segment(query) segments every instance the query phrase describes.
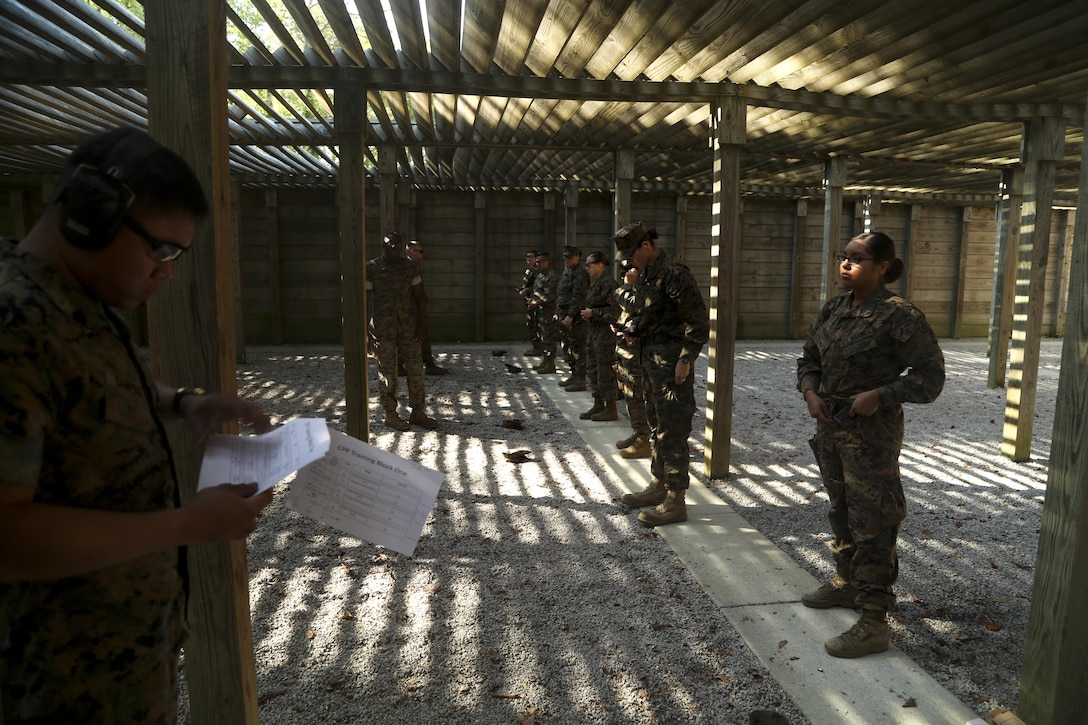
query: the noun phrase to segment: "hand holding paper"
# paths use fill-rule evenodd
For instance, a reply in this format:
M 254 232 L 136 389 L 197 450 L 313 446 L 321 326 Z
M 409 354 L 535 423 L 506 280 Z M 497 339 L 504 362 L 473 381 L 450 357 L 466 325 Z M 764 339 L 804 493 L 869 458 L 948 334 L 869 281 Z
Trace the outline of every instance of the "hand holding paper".
M 243 483 L 257 481 L 259 492 L 263 492 L 304 466 L 323 457 L 329 449 L 330 437 L 325 419 L 301 418 L 291 421 L 267 434 L 254 436 L 215 435 L 210 437 L 205 453 L 197 486 L 198 490 L 224 483 Z

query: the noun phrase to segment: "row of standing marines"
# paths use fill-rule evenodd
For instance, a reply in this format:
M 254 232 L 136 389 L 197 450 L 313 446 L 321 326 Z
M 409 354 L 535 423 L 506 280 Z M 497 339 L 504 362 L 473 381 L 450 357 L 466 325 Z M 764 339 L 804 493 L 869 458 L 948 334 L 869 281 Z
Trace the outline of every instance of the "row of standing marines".
M 889 236 L 875 231 L 852 238 L 836 259 L 844 292 L 826 303 L 809 329 L 797 367 L 797 388 L 818 428 L 810 442 L 830 501 L 831 548 L 837 572 L 828 583 L 802 596 L 802 603 L 813 608 L 847 607 L 860 610 L 860 619 L 850 630 L 824 643 L 832 656 L 851 658 L 883 651 L 889 647 L 887 618 L 895 603 L 893 586 L 898 574 L 897 535 L 907 511 L 898 464 L 904 430 L 902 403 L 932 403 L 944 388 L 944 355 L 922 311 L 885 287 L 900 278 L 904 267 Z M 707 308 L 691 271 L 657 246 L 657 229 L 638 222 L 620 228 L 612 238 L 622 259 L 622 285 L 608 273 L 609 257 L 595 250 L 581 266 L 582 249 L 568 246 L 563 253 L 565 268 L 561 276 L 551 270 L 549 253 L 529 251 L 522 286 L 516 290 L 525 299 L 527 327 L 533 345 L 525 354 L 544 358 L 534 369 L 541 374 L 555 373 L 560 348 L 571 372 L 559 385 L 571 392 L 589 390 L 595 403 L 579 417 L 591 421 L 617 421 L 616 402 L 622 391 L 633 433 L 616 444 L 623 458 L 651 458 L 649 486 L 620 500 L 632 508 L 656 507 L 639 513 L 639 521 L 651 527 L 687 521 L 685 497 L 689 484 L 689 437 L 695 412 L 694 363 L 710 336 Z

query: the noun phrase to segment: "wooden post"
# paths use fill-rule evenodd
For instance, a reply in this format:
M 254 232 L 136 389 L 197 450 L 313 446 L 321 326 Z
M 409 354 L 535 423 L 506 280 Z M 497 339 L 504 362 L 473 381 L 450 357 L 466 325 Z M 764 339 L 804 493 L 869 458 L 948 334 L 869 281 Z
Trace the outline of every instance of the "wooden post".
M 554 245 L 555 232 L 556 198 L 555 194 L 546 191 L 543 196 L 543 223 L 541 231 L 542 241 L 538 251 L 551 253 Z M 551 269 L 556 269 L 555 260 L 551 261 Z
M 965 206 L 960 208 L 960 223 L 958 229 L 957 245 L 958 249 L 956 286 L 953 300 L 952 317 L 952 337 L 957 340 L 962 336 L 961 329 L 965 296 L 968 249 L 968 239 L 970 223 L 972 218 L 972 207 Z
M 615 191 L 613 197 L 613 231 L 617 230 L 629 223 L 634 221 L 632 207 L 632 191 L 634 171 L 634 151 L 629 149 L 619 149 L 614 152 Z M 613 245 L 613 258 L 615 255 L 615 249 Z
M 913 204 L 910 208 L 910 214 L 908 222 L 908 231 L 906 243 L 899 255 L 903 264 L 903 274 L 900 280 L 900 288 L 904 297 L 911 300 L 913 296 L 913 252 L 917 248 L 919 236 L 920 220 L 924 210 L 923 206 L 919 204 Z
M 1036 118 L 1028 122 L 1024 155 L 1024 201 L 1021 219 L 1021 234 L 1013 325 L 1014 332 L 1010 360 L 1002 453 L 1017 461 L 1027 460 L 1030 454 L 1038 373 L 1039 351 L 1052 211 L 1056 162 L 1063 158 L 1065 121 L 1058 118 Z
M 398 179 L 396 185 L 396 193 L 397 223 L 395 228 L 399 229 L 407 241 L 417 240 L 415 213 L 416 195 L 409 178 Z
M 1020 221 L 1023 196 L 1023 174 L 1021 169 L 1012 169 L 1002 172 L 1002 197 L 998 205 L 997 236 L 995 254 L 994 288 L 990 315 L 988 349 L 989 364 L 987 385 L 991 388 L 1004 386 L 1011 329 L 1016 269 L 1020 235 Z
M 1053 337 L 1063 337 L 1065 333 L 1067 311 L 1066 302 L 1069 292 L 1069 284 L 1070 276 L 1069 261 L 1071 257 L 1071 239 L 1066 243 L 1070 233 L 1069 224 L 1070 210 L 1061 210 L 1057 238 L 1058 242 L 1057 249 L 1058 256 L 1055 265 L 1057 279 L 1053 300 L 1054 316 Z
M 203 185 L 212 206 L 212 214 L 197 225 L 192 252 L 174 267 L 174 277 L 148 306 L 152 367 L 156 378 L 172 384 L 200 385 L 217 390 L 236 390 L 228 128 L 226 112 L 226 71 L 225 4 L 218 0 L 190 0 L 186 2 L 149 1 L 145 3 L 149 127 L 153 136 L 188 160 Z M 188 555 L 191 589 L 188 611 L 192 634 L 186 646 L 186 672 L 192 721 L 204 723 L 256 723 L 258 715 L 249 604 L 245 541 L 189 547 Z M 171 426 L 184 502 L 194 495 L 201 457 L 193 435 L 186 426 Z
M 796 202 L 796 211 L 793 224 L 793 237 L 791 255 L 791 281 L 788 306 L 789 312 L 789 321 L 787 329 L 787 339 L 797 339 L 803 334 L 802 327 L 805 323 L 801 319 L 801 309 L 802 297 L 801 293 L 803 265 L 803 253 L 805 222 L 807 215 L 807 200 L 799 198 Z
M 676 249 L 675 258 L 682 262 L 685 257 L 687 249 L 687 226 L 688 204 L 688 196 L 681 195 L 676 197 L 676 208 L 675 221 L 676 237 L 675 241 Z
M 704 470 L 709 477 L 724 478 L 729 472 L 733 394 L 735 342 L 737 313 L 736 308 L 739 270 L 740 226 L 740 178 L 741 150 L 746 141 L 746 104 L 739 96 L 722 96 L 712 109 L 714 161 L 714 180 L 711 247 L 712 255 L 710 296 L 707 302 L 710 309 L 710 336 L 708 350 Z
M 380 216 L 380 228 L 383 235 L 396 231 L 401 232 L 402 236 L 406 233 L 397 226 L 396 201 L 397 162 L 395 146 L 384 144 L 378 147 L 379 196 Z M 410 241 L 409 237 L 404 237 L 405 242 Z
M 1088 292 L 1088 144 L 1082 148 L 1079 190 L 1071 256 L 1071 277 L 1066 338 L 1064 342 L 1058 388 L 1048 480 L 1043 511 L 1017 712 L 1025 722 L 1038 724 L 1083 722 L 1084 716 L 1084 694 L 1088 689 L 1088 609 L 1088 577 L 1084 577 L 1082 565 L 1088 548 L 1088 446 L 1084 445 L 1088 432 Z
M 865 199 L 865 203 L 863 232 L 882 231 L 880 224 L 881 204 L 881 197 L 879 193 L 869 193 Z
M 843 202 L 843 190 L 846 180 L 846 159 L 842 157 L 833 157 L 825 163 L 825 200 L 823 238 L 822 270 L 820 291 L 821 301 L 825 301 L 837 291 L 836 277 L 838 269 L 832 256 L 843 247 L 845 240 L 840 239 L 842 232 Z
M 366 173 L 363 162 L 365 145 L 366 111 L 366 93 L 363 87 L 346 83 L 335 88 L 334 121 L 339 153 L 339 166 L 337 196 L 340 251 L 341 291 L 345 376 L 345 428 L 347 434 L 364 441 L 369 441 L 369 426 L 367 384 L 366 333 L 368 326 L 365 289 L 365 211 L 364 184 Z
M 567 187 L 564 200 L 565 217 L 564 240 L 564 246 L 578 246 L 577 221 L 577 211 L 579 203 L 579 184 L 577 180 L 571 180 Z M 556 263 L 553 259 L 552 268 L 556 269 Z
M 242 188 L 240 180 L 232 178 L 230 182 L 231 198 L 230 212 L 231 226 L 232 268 L 233 272 L 234 300 L 235 363 L 246 363 L 246 343 L 244 317 L 244 305 L 242 280 L 241 225 L 242 215 Z
M 487 275 L 486 270 L 490 268 L 487 262 L 487 193 L 482 191 L 474 193 L 475 223 L 475 247 L 474 251 L 476 276 L 475 285 L 475 341 L 481 342 L 486 340 L 487 318 Z
M 285 327 L 283 293 L 284 284 L 282 258 L 282 242 L 278 198 L 278 191 L 269 190 L 264 193 L 268 234 L 268 283 L 271 291 L 270 310 L 273 317 L 272 340 L 274 344 L 282 344 L 285 336 Z

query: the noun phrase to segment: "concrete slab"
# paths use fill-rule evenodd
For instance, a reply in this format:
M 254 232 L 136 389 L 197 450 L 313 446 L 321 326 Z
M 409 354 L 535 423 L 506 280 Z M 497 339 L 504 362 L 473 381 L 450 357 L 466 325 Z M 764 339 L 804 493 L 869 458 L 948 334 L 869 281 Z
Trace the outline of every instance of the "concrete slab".
M 688 522 L 657 529 L 764 666 L 814 725 L 870 724 L 921 725 L 963 725 L 979 717 L 898 649 L 854 660 L 834 658 L 826 654 L 822 643 L 846 630 L 857 620 L 857 613 L 843 609 L 815 610 L 800 604 L 800 595 L 819 583 L 711 491 L 698 484 L 688 491 Z M 614 442 L 631 433 L 626 417 L 614 422 L 583 421 L 577 416 L 593 404 L 588 392 L 568 393 L 557 384 L 563 376 L 547 375 L 541 381 L 544 391 L 574 425 L 580 436 L 604 464 L 610 466 L 630 492 L 641 490 L 649 481 L 648 460 L 627 460 L 620 457 Z M 523 359 L 523 368 L 533 365 L 533 359 Z

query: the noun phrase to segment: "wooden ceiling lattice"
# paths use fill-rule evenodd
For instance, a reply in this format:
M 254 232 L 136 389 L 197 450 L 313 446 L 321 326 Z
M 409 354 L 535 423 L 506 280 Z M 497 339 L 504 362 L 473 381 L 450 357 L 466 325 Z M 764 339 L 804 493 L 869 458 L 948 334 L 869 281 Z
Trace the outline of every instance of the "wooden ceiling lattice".
M 611 189 L 615 151 L 628 149 L 635 154 L 635 189 L 708 194 L 712 188 L 711 111 L 717 98 L 739 94 L 749 106 L 741 183 L 747 193 L 802 197 L 821 194 L 825 161 L 835 155 L 848 158 L 848 194 L 971 202 L 994 199 L 1003 170 L 1018 164 L 1024 122 L 1033 117 L 1061 117 L 1067 122 L 1064 161 L 1057 166 L 1056 202 L 1075 203 L 1088 87 L 1088 5 L 1081 0 L 964 0 L 958 3 L 892 0 L 689 0 L 230 0 L 226 7 L 230 91 L 227 99 L 232 169 L 246 184 L 276 187 L 332 185 L 336 176 L 335 88 L 364 88 L 368 104 L 368 172 L 376 178 L 378 153 L 394 153 L 398 174 L 423 188 Z M 97 129 L 116 124 L 146 125 L 145 44 L 141 5 L 132 13 L 116 0 L 0 0 L 0 179 L 52 172 L 70 146 Z

